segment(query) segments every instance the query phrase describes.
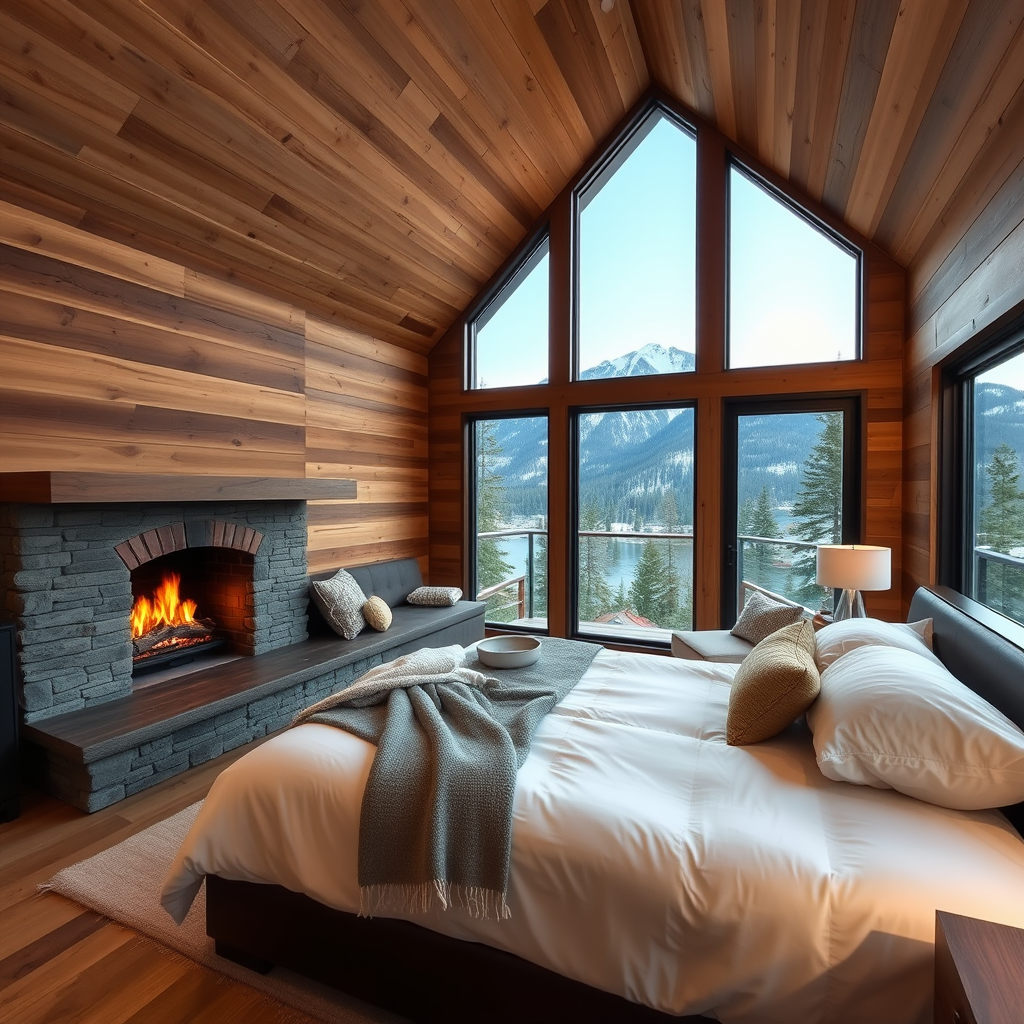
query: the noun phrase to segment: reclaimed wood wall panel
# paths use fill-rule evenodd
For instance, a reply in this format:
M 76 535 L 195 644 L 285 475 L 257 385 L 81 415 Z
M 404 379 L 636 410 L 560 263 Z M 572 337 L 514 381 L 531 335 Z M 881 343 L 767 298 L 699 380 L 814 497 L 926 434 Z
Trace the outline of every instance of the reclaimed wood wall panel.
M 310 316 L 306 326 L 306 476 L 351 476 L 357 480 L 358 502 L 349 506 L 337 502 L 309 503 L 309 571 L 403 557 L 418 557 L 425 577 L 428 571 L 427 548 L 428 526 L 427 495 L 428 459 L 427 418 L 427 358 Z
M 908 341 L 905 353 L 905 388 L 907 451 L 904 479 L 904 531 L 907 559 L 904 587 L 906 597 L 919 585 L 936 583 L 939 569 L 936 558 L 940 403 L 941 369 L 968 345 L 998 329 L 1000 324 L 1024 313 L 1024 88 L 1018 88 L 946 205 L 944 215 L 930 230 L 908 272 Z
M 569 437 L 572 412 L 577 407 L 684 401 L 696 403 L 695 612 L 697 629 L 720 626 L 722 518 L 722 418 L 725 399 L 747 396 L 860 395 L 863 411 L 862 542 L 891 547 L 894 585 L 890 591 L 865 595 L 871 614 L 893 621 L 905 618 L 901 595 L 903 508 L 903 353 L 906 310 L 905 272 L 875 246 L 847 231 L 847 237 L 864 252 L 863 360 L 827 364 L 724 370 L 726 320 L 725 227 L 727 223 L 726 156 L 729 151 L 765 175 L 779 189 L 839 231 L 840 223 L 726 140 L 719 132 L 690 115 L 697 123 L 701 222 L 697 369 L 694 373 L 569 382 L 568 367 L 571 314 L 568 301 L 571 190 L 589 171 L 584 167 L 545 215 L 551 227 L 550 383 L 505 389 L 463 390 L 465 316 L 458 319 L 429 356 L 429 480 L 430 568 L 432 582 L 469 587 L 469 519 L 465 463 L 468 417 L 547 411 L 549 427 L 549 552 L 549 628 L 553 635 L 566 635 L 573 615 L 567 603 L 570 540 Z
M 0 277 L 0 472 L 77 471 L 133 475 L 148 473 L 226 477 L 354 477 L 357 500 L 310 502 L 308 552 L 311 569 L 322 569 L 408 555 L 419 558 L 427 572 L 427 502 L 426 359 L 422 355 L 305 313 L 299 308 L 178 266 L 161 264 L 159 275 L 139 275 L 145 254 L 54 222 L 36 212 L 0 207 Z M 64 259 L 57 258 L 63 237 L 68 240 Z

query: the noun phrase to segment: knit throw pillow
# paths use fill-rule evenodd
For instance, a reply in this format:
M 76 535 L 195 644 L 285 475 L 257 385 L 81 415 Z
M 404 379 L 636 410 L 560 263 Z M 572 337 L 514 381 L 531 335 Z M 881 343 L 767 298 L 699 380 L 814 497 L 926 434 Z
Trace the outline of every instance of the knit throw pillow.
M 354 639 L 367 623 L 361 610 L 367 599 L 357 581 L 345 570 L 341 568 L 336 575 L 327 581 L 312 581 L 312 598 L 325 619 L 336 633 L 348 640 Z
M 409 604 L 435 607 L 454 606 L 462 597 L 462 589 L 455 587 L 441 587 L 421 586 L 410 593 L 406 599 Z
M 371 596 L 362 607 L 362 614 L 367 623 L 376 631 L 386 631 L 392 623 L 392 614 L 391 610 L 385 601 L 379 597 Z
M 727 716 L 726 737 L 729 745 L 741 745 L 759 742 L 779 733 L 810 707 L 820 691 L 820 677 L 814 661 L 815 642 L 813 624 L 808 620 L 802 620 L 780 629 L 758 643 L 738 668 L 731 687 Z
M 768 598 L 756 591 L 751 591 L 747 598 L 741 613 L 731 633 L 755 645 L 777 630 L 798 620 L 804 614 L 801 607 L 781 603 Z

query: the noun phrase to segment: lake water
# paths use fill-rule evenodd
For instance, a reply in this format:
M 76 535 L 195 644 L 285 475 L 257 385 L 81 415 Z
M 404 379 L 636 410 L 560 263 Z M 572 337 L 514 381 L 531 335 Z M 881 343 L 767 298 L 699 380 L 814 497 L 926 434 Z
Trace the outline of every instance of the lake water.
M 640 560 L 645 540 L 637 539 L 611 539 L 607 539 L 609 571 L 606 575 L 606 580 L 612 592 L 617 594 L 620 583 L 627 594 L 635 576 L 636 567 Z M 514 567 L 514 575 L 525 574 L 527 570 L 528 556 L 528 537 L 511 537 L 501 539 L 501 549 L 506 552 L 505 560 Z M 673 563 L 680 575 L 682 582 L 689 583 L 692 563 L 692 541 L 677 540 L 673 542 Z
M 618 592 L 620 584 L 627 595 L 633 581 L 646 539 L 618 539 L 610 538 L 605 541 L 609 549 L 608 556 L 609 568 L 605 579 L 613 595 Z M 792 586 L 788 563 L 796 553 L 781 546 L 777 550 L 778 564 L 764 567 L 757 579 L 751 579 L 753 574 L 748 568 L 747 579 L 771 591 L 787 597 Z M 528 558 L 528 537 L 510 537 L 501 539 L 500 545 L 505 554 L 505 560 L 514 567 L 513 575 L 527 574 Z M 692 574 L 692 541 L 673 541 L 673 565 L 680 574 L 681 588 L 689 588 Z M 657 535 L 652 535 L 650 539 L 657 539 Z

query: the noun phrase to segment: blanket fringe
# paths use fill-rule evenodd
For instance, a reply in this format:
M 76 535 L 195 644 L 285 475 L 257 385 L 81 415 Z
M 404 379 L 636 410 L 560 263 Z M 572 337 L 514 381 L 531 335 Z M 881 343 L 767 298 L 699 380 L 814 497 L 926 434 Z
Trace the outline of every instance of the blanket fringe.
M 464 886 L 440 879 L 420 884 L 379 884 L 360 887 L 360 905 L 358 914 L 362 917 L 424 914 L 437 907 L 444 911 L 458 906 L 474 918 L 502 920 L 509 919 L 511 915 L 503 892 L 479 886 Z

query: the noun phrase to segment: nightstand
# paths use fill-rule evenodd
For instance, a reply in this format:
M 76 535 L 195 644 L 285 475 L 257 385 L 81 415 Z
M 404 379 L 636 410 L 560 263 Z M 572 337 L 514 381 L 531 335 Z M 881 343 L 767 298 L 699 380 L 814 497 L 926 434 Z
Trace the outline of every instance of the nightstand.
M 1021 1008 L 1024 1003 L 1024 930 L 940 911 L 936 915 L 935 962 L 935 1024 L 1015 1024 L 1021 1020 Z

